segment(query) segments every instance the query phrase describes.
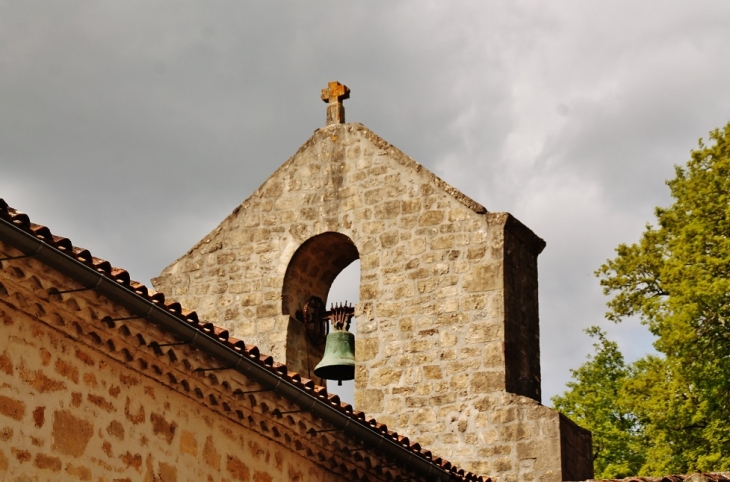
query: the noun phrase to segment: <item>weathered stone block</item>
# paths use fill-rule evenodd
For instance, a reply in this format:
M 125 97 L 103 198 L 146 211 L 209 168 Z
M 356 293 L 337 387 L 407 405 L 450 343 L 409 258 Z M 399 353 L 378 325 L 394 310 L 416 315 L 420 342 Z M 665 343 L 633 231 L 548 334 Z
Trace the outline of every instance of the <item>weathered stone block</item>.
M 361 410 L 371 413 L 383 411 L 383 404 L 384 394 L 382 390 L 372 389 L 367 389 L 356 392 L 355 397 L 355 406 L 362 407 Z
M 381 368 L 373 371 L 369 378 L 370 380 L 370 385 L 374 387 L 386 387 L 386 386 L 398 384 L 403 374 L 402 370 L 391 368 Z
M 82 456 L 93 434 L 93 425 L 89 421 L 75 416 L 69 411 L 64 410 L 60 411 L 55 411 L 53 417 L 53 423 L 52 438 L 53 442 L 52 449 L 63 454 L 70 455 L 76 457 Z
M 26 405 L 23 401 L 0 395 L 0 414 L 13 419 L 20 421 L 24 418 L 26 409 Z
M 477 394 L 493 392 L 503 390 L 504 386 L 504 374 L 500 372 L 477 372 L 472 375 L 469 387 L 470 393 Z
M 481 292 L 494 290 L 502 287 L 502 281 L 500 275 L 500 266 L 495 264 L 491 265 L 483 266 L 476 266 L 465 276 L 464 289 L 467 292 Z
M 424 375 L 426 379 L 441 379 L 442 375 L 441 366 L 423 366 Z
M 431 211 L 427 211 L 420 215 L 418 219 L 418 224 L 421 226 L 431 226 L 439 224 L 444 220 L 444 211 L 432 210 Z
M 62 467 L 62 462 L 59 458 L 40 453 L 37 453 L 34 462 L 34 466 L 42 470 L 48 470 L 54 472 L 59 472 Z

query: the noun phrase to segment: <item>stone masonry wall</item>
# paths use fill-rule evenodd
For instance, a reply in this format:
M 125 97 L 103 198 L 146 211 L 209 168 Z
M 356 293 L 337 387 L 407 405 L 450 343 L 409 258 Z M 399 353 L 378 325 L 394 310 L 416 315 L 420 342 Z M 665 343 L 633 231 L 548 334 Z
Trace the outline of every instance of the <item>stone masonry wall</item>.
M 340 479 L 309 461 L 252 432 L 244 430 L 212 412 L 200 411 L 199 405 L 143 376 L 136 373 L 58 333 L 28 316 L 20 316 L 0 304 L 0 479 L 4 481 L 32 481 L 65 480 L 130 482 L 135 481 L 181 482 L 186 481 L 335 481 Z
M 561 480 L 560 428 L 557 413 L 540 405 L 536 258 L 545 244 L 516 220 L 505 213 L 490 213 L 359 124 L 343 124 L 321 129 L 218 227 L 153 281 L 157 288 L 263 350 L 305 375 L 318 362 L 291 311 L 303 305 L 309 293 L 324 297 L 336 273 L 359 256 L 361 263 L 360 302 L 357 307 L 355 406 L 466 469 L 502 480 Z M 323 250 L 308 250 L 305 244 L 322 242 Z
M 62 294 L 54 292 L 80 288 L 78 284 L 31 258 L 3 261 L 0 271 L 0 480 L 20 482 L 71 480 L 110 482 L 246 481 L 257 482 L 336 482 L 356 471 L 366 473 L 365 458 L 372 465 L 382 462 L 377 457 L 339 457 L 335 466 L 330 463 L 338 446 L 349 442 L 344 434 L 329 433 L 314 438 L 306 432 L 323 429 L 320 420 L 305 412 L 276 418 L 271 411 L 290 411 L 298 408 L 271 392 L 261 392 L 261 387 L 233 370 L 198 372 L 194 368 L 215 366 L 214 360 L 187 346 L 160 347 L 178 341 L 145 320 L 132 317 L 129 312 L 91 290 Z M 0 257 L 13 258 L 22 254 L 0 242 Z M 391 477 L 402 474 L 399 467 L 393 467 Z

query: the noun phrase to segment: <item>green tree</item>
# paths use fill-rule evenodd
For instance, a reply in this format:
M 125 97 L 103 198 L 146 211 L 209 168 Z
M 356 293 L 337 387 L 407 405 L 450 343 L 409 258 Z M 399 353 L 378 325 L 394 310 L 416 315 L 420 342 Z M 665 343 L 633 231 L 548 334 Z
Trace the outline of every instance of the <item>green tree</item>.
M 619 245 L 616 258 L 606 262 L 597 272 L 605 294 L 611 296 L 607 318 L 615 322 L 637 315 L 656 337 L 655 347 L 661 356 L 644 358 L 630 366 L 619 390 L 622 406 L 627 407 L 638 425 L 633 428 L 646 437 L 644 461 L 639 474 L 653 474 L 730 469 L 730 123 L 723 128 L 711 131 L 709 145 L 701 141 L 685 167 L 676 167 L 676 177 L 667 182 L 674 201 L 670 208 L 656 208 L 656 227 L 648 225 L 639 242 L 631 245 Z
M 569 414 L 573 421 L 593 432 L 594 471 L 597 478 L 621 478 L 637 474 L 645 462 L 643 454 L 646 450 L 642 429 L 630 406 L 624 402 L 622 393 L 624 385 L 631 375 L 630 367 L 627 367 L 616 343 L 607 339 L 604 332 L 597 327 L 591 327 L 586 332 L 598 340 L 594 344 L 595 354 L 589 357 L 586 363 L 576 370 L 572 370 L 572 381 L 567 384 L 569 390 L 562 396 L 556 396 L 551 399 L 555 408 L 564 413 Z

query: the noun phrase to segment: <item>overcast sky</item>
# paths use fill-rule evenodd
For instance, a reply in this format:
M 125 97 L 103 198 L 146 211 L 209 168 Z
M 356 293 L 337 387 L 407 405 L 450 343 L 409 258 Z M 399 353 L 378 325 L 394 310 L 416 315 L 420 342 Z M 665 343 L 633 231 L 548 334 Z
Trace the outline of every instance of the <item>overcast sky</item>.
M 698 138 L 730 121 L 730 2 L 510 1 L 229 2 L 141 1 L 117 2 L 0 2 L 0 196 L 35 220 L 128 271 L 145 284 L 218 224 L 302 144 L 325 121 L 325 106 L 318 94 L 328 81 L 339 80 L 352 88 L 351 99 L 346 102 L 347 120 L 363 124 L 492 211 L 509 211 L 548 242 L 539 260 L 544 402 L 558 392 L 592 348 L 584 328 L 597 323 L 607 329 L 631 360 L 651 350 L 651 338 L 637 321 L 613 325 L 604 320 L 605 300 L 593 273 L 621 242 L 637 241 L 655 206 L 671 203 L 664 181 L 673 176 L 673 165 L 685 163 Z

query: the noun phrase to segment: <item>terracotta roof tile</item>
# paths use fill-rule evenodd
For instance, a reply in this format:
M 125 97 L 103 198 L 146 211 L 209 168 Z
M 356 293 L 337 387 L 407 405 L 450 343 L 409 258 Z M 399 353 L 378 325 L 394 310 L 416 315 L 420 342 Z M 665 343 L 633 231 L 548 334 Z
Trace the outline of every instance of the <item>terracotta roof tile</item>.
M 258 347 L 246 344 L 241 340 L 230 336 L 228 331 L 209 323 L 200 321 L 195 311 L 185 310 L 178 302 L 166 300 L 164 294 L 131 279 L 126 270 L 114 267 L 106 260 L 94 257 L 89 250 L 74 246 L 68 238 L 53 235 L 48 227 L 30 222 L 29 216 L 9 206 L 4 200 L 0 197 L 0 219 L 7 221 L 29 234 L 66 254 L 81 263 L 94 269 L 144 299 L 166 309 L 170 313 L 181 320 L 216 339 L 219 343 L 239 352 L 243 352 L 247 357 L 270 370 L 298 387 L 303 391 L 312 393 L 319 398 L 328 401 L 329 406 L 347 415 L 356 422 L 370 427 L 375 431 L 388 437 L 408 449 L 417 456 L 451 473 L 451 480 L 486 482 L 492 480 L 455 467 L 448 460 L 433 457 L 430 451 L 422 451 L 420 444 L 410 442 L 409 438 L 388 430 L 387 425 L 379 423 L 374 419 L 366 420 L 363 412 L 353 410 L 351 405 L 342 403 L 337 395 L 327 393 L 326 387 L 315 385 L 313 381 L 303 377 L 299 374 L 288 370 L 286 366 L 275 362 L 271 356 L 260 353 Z M 709 479 L 723 481 L 730 479 Z

